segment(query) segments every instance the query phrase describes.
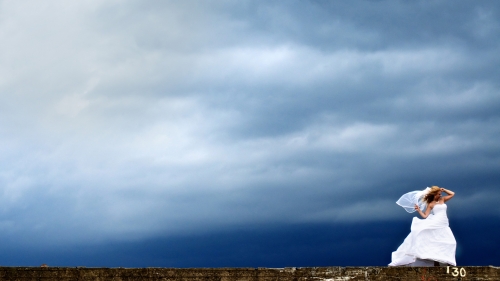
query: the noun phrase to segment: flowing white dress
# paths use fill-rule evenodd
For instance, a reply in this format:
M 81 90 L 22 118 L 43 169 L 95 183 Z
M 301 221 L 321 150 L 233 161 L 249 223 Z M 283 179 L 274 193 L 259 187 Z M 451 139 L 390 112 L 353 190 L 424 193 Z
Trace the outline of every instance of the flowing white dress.
M 411 227 L 411 231 L 404 241 L 392 255 L 392 261 L 388 266 L 398 266 L 411 264 L 418 259 L 431 260 L 452 265 L 456 265 L 455 257 L 456 245 L 456 241 L 450 228 L 446 212 L 447 208 L 446 204 L 436 204 L 433 209 L 431 214 L 425 219 L 420 219 L 414 216 Z

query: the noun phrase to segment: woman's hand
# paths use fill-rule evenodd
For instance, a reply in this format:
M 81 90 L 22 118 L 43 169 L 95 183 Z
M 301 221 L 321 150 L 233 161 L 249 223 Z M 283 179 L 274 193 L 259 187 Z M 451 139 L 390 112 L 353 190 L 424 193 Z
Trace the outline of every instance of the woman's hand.
M 441 198 L 445 201 L 443 202 L 445 202 L 451 199 L 455 194 L 454 192 L 444 188 L 441 188 L 441 191 L 445 192 L 448 195 Z
M 420 209 L 418 205 L 416 203 L 415 205 L 415 210 L 420 211 Z

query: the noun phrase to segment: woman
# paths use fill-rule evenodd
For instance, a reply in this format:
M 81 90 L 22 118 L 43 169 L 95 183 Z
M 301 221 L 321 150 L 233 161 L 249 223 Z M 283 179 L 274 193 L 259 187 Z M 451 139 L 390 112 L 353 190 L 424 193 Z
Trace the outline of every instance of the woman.
M 409 212 L 417 211 L 423 219 L 415 217 L 413 219 L 410 233 L 396 251 L 392 253 L 392 261 L 388 266 L 395 266 L 410 265 L 418 260 L 432 260 L 436 262 L 452 265 L 456 265 L 455 257 L 456 245 L 456 241 L 451 231 L 446 213 L 447 207 L 445 203 L 453 197 L 455 193 L 449 190 L 437 186 L 433 186 L 422 191 L 416 191 L 405 194 L 396 202 L 403 207 Z M 442 196 L 442 192 L 446 192 L 447 196 Z M 425 212 L 421 210 L 425 208 Z

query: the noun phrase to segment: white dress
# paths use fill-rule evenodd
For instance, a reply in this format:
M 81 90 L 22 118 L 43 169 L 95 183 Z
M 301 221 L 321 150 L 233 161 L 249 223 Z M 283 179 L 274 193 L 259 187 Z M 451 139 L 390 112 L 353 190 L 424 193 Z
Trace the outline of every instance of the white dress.
M 392 261 L 388 266 L 398 266 L 411 264 L 418 259 L 431 260 L 452 265 L 456 265 L 455 257 L 456 245 L 456 241 L 450 228 L 446 212 L 447 208 L 446 204 L 436 204 L 433 209 L 431 214 L 425 219 L 421 219 L 414 217 L 412 223 L 410 233 L 396 251 L 392 253 Z

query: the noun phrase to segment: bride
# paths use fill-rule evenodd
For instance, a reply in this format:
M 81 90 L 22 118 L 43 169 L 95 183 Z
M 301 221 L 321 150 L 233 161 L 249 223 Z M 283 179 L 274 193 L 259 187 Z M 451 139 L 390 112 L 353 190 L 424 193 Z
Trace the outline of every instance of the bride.
M 455 257 L 456 245 L 456 241 L 451 231 L 446 213 L 447 207 L 445 203 L 453 197 L 455 193 L 449 190 L 437 186 L 433 186 L 422 191 L 416 191 L 405 194 L 396 203 L 410 212 L 417 211 L 423 219 L 415 217 L 413 219 L 410 233 L 396 251 L 392 253 L 392 261 L 389 266 L 415 265 L 420 260 L 430 260 L 451 265 L 456 265 Z M 446 192 L 447 196 L 442 196 L 442 192 Z

